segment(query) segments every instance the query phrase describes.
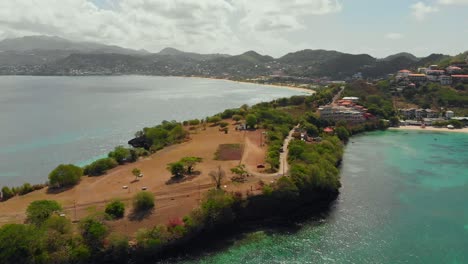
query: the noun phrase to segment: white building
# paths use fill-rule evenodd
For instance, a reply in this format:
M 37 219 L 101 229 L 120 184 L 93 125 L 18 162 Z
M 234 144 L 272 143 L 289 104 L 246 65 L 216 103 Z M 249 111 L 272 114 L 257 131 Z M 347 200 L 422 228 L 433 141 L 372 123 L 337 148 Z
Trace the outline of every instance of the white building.
M 341 106 L 334 106 L 328 105 L 319 108 L 320 117 L 323 119 L 328 120 L 338 121 L 357 122 L 361 122 L 365 121 L 365 118 L 362 112 L 356 110 Z
M 357 97 L 344 97 L 341 99 L 346 100 L 347 100 L 355 103 L 359 101 L 359 98 Z
M 454 112 L 449 110 L 450 111 L 446 111 L 445 115 L 447 119 L 450 119 L 454 117 Z

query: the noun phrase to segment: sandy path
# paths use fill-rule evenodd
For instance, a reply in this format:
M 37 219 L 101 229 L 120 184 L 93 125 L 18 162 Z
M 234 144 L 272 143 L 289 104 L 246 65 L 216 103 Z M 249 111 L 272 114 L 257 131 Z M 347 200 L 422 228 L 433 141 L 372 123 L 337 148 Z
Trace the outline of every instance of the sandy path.
M 245 149 L 244 154 L 242 159 L 242 163 L 246 165 L 246 170 L 251 174 L 257 177 L 265 177 L 280 176 L 287 175 L 289 171 L 289 164 L 287 160 L 289 150 L 288 147 L 290 142 L 293 138 L 292 136 L 295 129 L 299 127 L 297 124 L 289 133 L 285 139 L 283 143 L 283 152 L 280 153 L 280 165 L 277 173 L 263 173 L 257 168 L 257 164 L 264 164 L 267 150 L 267 146 L 260 146 L 255 143 L 255 138 L 259 137 L 263 131 L 260 130 L 256 131 L 258 135 L 251 136 L 253 132 L 248 132 L 245 141 Z M 261 162 L 254 162 L 256 161 L 263 161 Z

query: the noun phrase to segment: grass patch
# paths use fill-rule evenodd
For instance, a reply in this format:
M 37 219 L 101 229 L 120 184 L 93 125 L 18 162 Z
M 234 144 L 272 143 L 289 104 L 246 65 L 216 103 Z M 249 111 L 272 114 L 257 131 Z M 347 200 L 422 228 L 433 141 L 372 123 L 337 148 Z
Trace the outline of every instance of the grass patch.
M 241 144 L 220 144 L 216 152 L 215 153 L 215 160 L 227 161 L 228 160 L 240 160 L 242 156 L 243 145 Z

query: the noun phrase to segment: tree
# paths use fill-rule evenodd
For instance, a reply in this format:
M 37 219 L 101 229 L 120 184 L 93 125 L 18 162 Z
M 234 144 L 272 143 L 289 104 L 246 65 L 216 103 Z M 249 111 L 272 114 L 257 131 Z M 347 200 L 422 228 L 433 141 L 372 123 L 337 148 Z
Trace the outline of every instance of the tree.
M 236 115 L 238 114 L 234 115 L 233 114 L 232 119 L 238 123 L 242 118 L 242 116 L 240 115 Z
M 114 200 L 106 205 L 105 212 L 106 214 L 110 216 L 114 219 L 122 218 L 124 216 L 125 210 L 125 204 L 122 202 L 118 200 Z
M 398 127 L 399 125 L 400 120 L 399 119 L 398 117 L 393 116 L 388 120 L 390 121 L 390 125 L 394 127 Z
M 212 171 L 208 174 L 210 175 L 212 179 L 215 183 L 217 189 L 221 189 L 222 180 L 225 178 L 225 171 L 220 167 L 222 166 L 218 166 L 217 170 L 216 171 Z
M 53 230 L 61 234 L 70 234 L 73 230 L 71 221 L 67 218 L 62 216 L 56 215 L 51 215 L 45 222 L 44 226 L 48 229 Z
M 185 170 L 184 165 L 184 163 L 180 162 L 171 163 L 167 165 L 169 166 L 166 168 L 170 171 L 174 178 L 175 177 L 183 177 L 183 174 Z
M 103 174 L 108 170 L 116 167 L 119 164 L 112 158 L 104 158 L 95 161 L 89 165 L 85 166 L 84 170 L 84 174 L 91 176 L 98 176 Z
M 154 195 L 148 192 L 144 191 L 143 191 L 136 194 L 133 199 L 133 207 L 136 212 L 143 211 L 145 211 L 153 208 L 155 204 L 154 201 Z
M 242 165 L 239 165 L 235 167 L 230 169 L 232 173 L 236 174 L 240 176 L 243 176 L 247 174 L 248 173 L 244 164 L 240 164 Z
M 38 201 L 33 201 L 28 207 L 26 211 L 27 217 L 26 221 L 29 223 L 35 224 L 35 225 L 39 226 L 43 223 L 55 212 L 61 211 L 62 209 L 61 205 L 55 201 L 51 200 L 36 200 Z
M 114 151 L 109 152 L 108 157 L 111 158 L 112 158 L 120 164 L 122 164 L 130 160 L 131 156 L 131 154 L 130 150 L 122 146 L 119 146 L 115 147 Z
M 207 122 L 217 124 L 223 119 L 219 116 L 214 116 L 209 118 L 208 117 Z
M 13 192 L 9 187 L 5 186 L 3 187 L 2 187 L 1 191 L 3 196 L 2 200 L 4 201 L 9 199 L 14 196 L 14 193 Z
M 50 186 L 55 187 L 64 187 L 76 185 L 80 180 L 81 176 L 83 176 L 83 170 L 79 167 L 72 164 L 61 164 L 52 171 L 49 175 L 49 180 Z
M 180 161 L 186 168 L 186 169 L 187 174 L 192 174 L 194 167 L 196 164 L 202 162 L 203 159 L 200 157 L 185 157 L 180 160 Z
M 315 137 L 319 135 L 319 131 L 317 127 L 317 126 L 314 125 L 309 123 L 306 123 L 304 126 L 304 128 L 309 136 L 311 136 Z
M 135 167 L 132 171 L 132 173 L 135 177 L 135 180 L 139 180 L 137 179 L 142 176 L 141 171 L 140 169 L 136 168 Z
M 347 141 L 348 140 L 350 135 L 349 134 L 348 130 L 344 127 L 340 126 L 335 129 L 335 132 L 339 139 L 343 141 Z
M 281 176 L 283 177 L 279 178 L 276 184 L 276 190 L 275 194 L 281 199 L 285 199 L 289 200 L 297 198 L 299 195 L 299 190 L 290 177 Z
M 41 233 L 38 229 L 31 225 L 15 224 L 8 224 L 0 227 L 0 263 L 8 264 L 25 263 L 44 263 L 45 253 L 42 246 Z
M 255 128 L 255 126 L 257 123 L 257 118 L 256 116 L 252 114 L 248 114 L 246 117 L 246 125 L 251 128 Z
M 88 217 L 81 221 L 79 227 L 82 236 L 85 242 L 92 250 L 97 251 L 103 247 L 104 240 L 108 233 L 108 229 L 106 225 L 100 221 L 94 218 Z

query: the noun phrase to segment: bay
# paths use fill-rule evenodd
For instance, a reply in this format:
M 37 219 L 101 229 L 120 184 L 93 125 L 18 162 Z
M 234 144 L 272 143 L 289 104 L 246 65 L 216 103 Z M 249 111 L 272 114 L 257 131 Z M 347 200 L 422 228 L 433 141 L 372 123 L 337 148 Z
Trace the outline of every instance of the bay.
M 204 118 L 230 108 L 238 107 L 244 104 L 251 104 L 304 93 L 293 90 L 220 80 L 190 78 L 142 76 L 78 77 L 1 76 L 0 82 L 0 185 L 16 186 L 25 182 L 38 183 L 46 181 L 48 173 L 57 165 L 63 163 L 71 163 L 85 165 L 98 158 L 103 157 L 115 146 L 124 145 L 141 128 L 158 124 L 164 120 L 175 120 L 180 121 L 196 118 Z

